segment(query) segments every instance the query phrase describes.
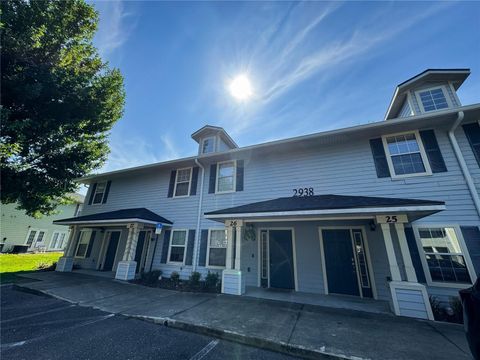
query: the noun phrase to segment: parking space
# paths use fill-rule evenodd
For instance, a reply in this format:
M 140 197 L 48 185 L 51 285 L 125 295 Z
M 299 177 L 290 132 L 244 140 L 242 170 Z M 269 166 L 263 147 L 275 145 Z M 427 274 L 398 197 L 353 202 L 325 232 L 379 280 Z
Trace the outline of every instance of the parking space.
M 107 313 L 87 307 L 82 307 L 48 297 L 19 291 L 8 287 L 1 287 L 1 359 L 63 359 L 67 358 L 80 359 L 166 359 L 292 359 L 292 357 L 220 340 L 213 338 L 156 325 L 152 323 Z

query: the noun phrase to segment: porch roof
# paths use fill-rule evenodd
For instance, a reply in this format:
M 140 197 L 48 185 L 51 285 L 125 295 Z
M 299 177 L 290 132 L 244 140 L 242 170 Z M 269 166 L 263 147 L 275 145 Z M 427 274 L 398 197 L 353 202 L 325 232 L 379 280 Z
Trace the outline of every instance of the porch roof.
M 408 214 L 411 221 L 440 211 L 445 210 L 445 203 L 441 201 L 395 198 L 360 196 L 336 195 L 328 194 L 330 195 L 322 195 L 299 197 L 285 197 L 238 206 L 205 213 L 205 217 L 211 219 L 229 219 L 234 218 L 243 219 L 254 218 L 304 216 L 349 215 L 361 214 L 365 215 L 388 214 Z
M 164 225 L 172 225 L 172 222 L 157 214 L 145 208 L 133 208 L 131 209 L 123 209 L 114 211 L 99 213 L 88 215 L 69 218 L 53 221 L 54 224 L 61 225 L 90 224 L 94 224 L 119 223 L 138 222 L 150 224 L 156 224 L 160 223 Z

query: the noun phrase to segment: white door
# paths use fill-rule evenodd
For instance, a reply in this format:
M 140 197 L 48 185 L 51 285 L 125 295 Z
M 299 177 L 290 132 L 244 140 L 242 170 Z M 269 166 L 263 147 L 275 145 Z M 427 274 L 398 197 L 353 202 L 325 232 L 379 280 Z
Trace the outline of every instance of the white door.
M 37 229 L 30 229 L 30 230 L 27 236 L 26 243 L 29 247 L 30 248 L 35 248 L 39 247 L 44 246 L 44 242 L 46 231 L 47 230 Z

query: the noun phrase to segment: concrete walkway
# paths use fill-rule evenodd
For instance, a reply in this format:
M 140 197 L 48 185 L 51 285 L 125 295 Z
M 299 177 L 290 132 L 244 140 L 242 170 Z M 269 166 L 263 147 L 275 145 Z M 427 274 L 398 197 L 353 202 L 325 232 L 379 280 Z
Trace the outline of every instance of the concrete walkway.
M 209 294 L 185 293 L 147 287 L 76 273 L 45 272 L 25 275 L 34 280 L 16 285 L 28 291 L 38 291 L 76 304 L 95 308 L 112 313 L 141 318 L 174 327 L 215 336 L 229 340 L 311 358 L 358 359 L 471 359 L 462 326 L 396 317 L 392 315 L 369 313 L 245 297 Z

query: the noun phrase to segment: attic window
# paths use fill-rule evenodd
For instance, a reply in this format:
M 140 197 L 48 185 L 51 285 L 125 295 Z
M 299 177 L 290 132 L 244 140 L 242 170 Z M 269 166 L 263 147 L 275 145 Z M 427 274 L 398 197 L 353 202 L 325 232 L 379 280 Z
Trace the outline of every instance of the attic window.
M 203 139 L 202 144 L 202 154 L 210 153 L 214 151 L 214 137 L 211 137 Z
M 418 94 L 422 103 L 425 112 L 437 110 L 444 109 L 449 107 L 445 96 L 442 88 L 434 88 L 436 89 L 431 89 L 419 92 Z

